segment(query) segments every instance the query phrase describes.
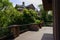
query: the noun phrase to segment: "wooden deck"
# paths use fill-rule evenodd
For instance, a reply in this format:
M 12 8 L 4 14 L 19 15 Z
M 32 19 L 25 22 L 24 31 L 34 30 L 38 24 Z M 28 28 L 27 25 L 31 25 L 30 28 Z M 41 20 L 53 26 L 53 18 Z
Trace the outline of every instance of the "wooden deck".
M 53 27 L 41 27 L 43 28 L 38 31 L 28 31 L 22 34 L 21 34 L 16 38 L 13 40 L 53 40 Z

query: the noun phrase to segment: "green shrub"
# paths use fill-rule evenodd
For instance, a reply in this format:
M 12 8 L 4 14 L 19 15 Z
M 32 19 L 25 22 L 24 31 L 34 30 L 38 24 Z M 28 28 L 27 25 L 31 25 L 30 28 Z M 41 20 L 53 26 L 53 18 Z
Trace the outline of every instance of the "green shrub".
M 8 26 L 10 26 L 10 25 L 21 24 L 23 23 L 23 14 L 21 12 L 18 12 L 16 9 L 13 8 L 5 9 L 4 11 L 0 11 L 0 28 L 2 28 L 0 31 L 0 36 L 4 36 L 5 34 L 8 34 L 9 31 L 8 30 L 7 28 L 8 28 Z M 4 29 L 3 28 L 4 28 Z M 2 30 L 3 29 L 3 30 Z
M 25 8 L 23 12 L 24 16 L 24 24 L 34 23 L 36 18 L 36 15 L 37 13 L 31 9 L 30 10 L 26 9 Z
M 37 24 L 40 24 L 44 21 L 42 20 L 35 20 L 36 25 Z
M 0 27 L 7 27 L 8 25 L 17 24 L 22 24 L 23 20 L 23 14 L 14 9 L 9 10 L 11 9 L 7 9 L 3 11 L 0 13 L 0 20 L 1 18 L 0 23 Z
M 5 35 L 9 35 L 10 34 L 10 30 L 7 28 L 3 28 L 1 29 L 0 27 L 0 37 L 3 37 Z
M 40 24 L 40 20 L 35 20 L 36 25 L 37 24 Z

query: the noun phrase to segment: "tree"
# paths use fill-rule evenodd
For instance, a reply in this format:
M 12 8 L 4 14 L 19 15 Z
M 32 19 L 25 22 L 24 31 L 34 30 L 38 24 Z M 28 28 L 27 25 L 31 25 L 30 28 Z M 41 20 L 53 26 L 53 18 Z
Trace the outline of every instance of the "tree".
M 0 0 L 0 37 L 4 35 L 5 33 L 8 34 L 5 32 L 8 32 L 7 27 L 9 23 L 8 22 L 10 21 L 8 16 L 7 13 L 4 12 L 11 7 L 12 7 L 12 4 L 8 1 L 10 0 Z M 2 30 L 2 28 L 3 28 L 3 29 Z
M 24 22 L 25 24 L 34 23 L 36 19 L 37 15 L 37 12 L 31 9 L 27 10 L 29 9 L 25 9 L 23 10 L 24 18 Z
M 22 18 L 23 14 L 22 13 L 17 11 L 13 6 L 12 3 L 9 2 L 9 0 L 0 0 L 1 5 L 0 8 L 0 27 L 4 27 L 5 28 L 9 26 L 9 25 L 16 24 L 21 24 L 22 21 Z M 17 22 L 18 20 L 19 22 Z M 21 22 L 20 22 L 20 21 L 21 21 Z
M 47 20 L 49 21 L 53 21 L 53 16 L 52 11 L 48 11 L 48 16 Z
M 40 10 L 41 16 L 40 16 L 42 20 L 44 20 L 45 23 L 47 20 L 47 11 L 45 11 L 42 4 L 39 5 Z
M 8 7 L 12 7 L 12 3 L 9 2 L 9 0 L 0 0 L 0 10 L 3 10 Z

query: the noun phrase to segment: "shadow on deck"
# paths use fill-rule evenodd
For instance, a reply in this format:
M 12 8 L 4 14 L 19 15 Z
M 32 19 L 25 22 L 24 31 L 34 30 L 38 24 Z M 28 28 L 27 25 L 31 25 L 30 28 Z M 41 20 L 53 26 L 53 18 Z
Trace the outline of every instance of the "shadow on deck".
M 49 34 L 45 33 L 42 38 L 41 40 L 53 40 L 53 34 Z

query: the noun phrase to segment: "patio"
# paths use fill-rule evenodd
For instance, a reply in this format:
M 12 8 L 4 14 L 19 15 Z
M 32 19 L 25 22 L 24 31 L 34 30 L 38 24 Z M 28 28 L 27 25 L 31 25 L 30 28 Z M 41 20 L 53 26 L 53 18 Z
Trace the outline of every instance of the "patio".
M 53 27 L 43 27 L 38 31 L 28 31 L 19 35 L 18 37 L 13 40 L 53 40 Z

